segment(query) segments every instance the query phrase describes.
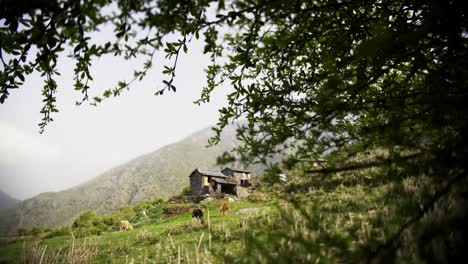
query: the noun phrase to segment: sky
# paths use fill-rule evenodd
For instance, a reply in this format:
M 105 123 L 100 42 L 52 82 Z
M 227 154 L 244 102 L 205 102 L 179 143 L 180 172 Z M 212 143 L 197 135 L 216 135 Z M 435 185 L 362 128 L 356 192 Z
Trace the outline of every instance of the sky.
M 81 94 L 73 89 L 73 62 L 65 56 L 61 57 L 58 68 L 61 74 L 58 80 L 57 106 L 60 112 L 53 115 L 54 121 L 47 126 L 43 134 L 39 134 L 38 124 L 42 117 L 39 112 L 42 106 L 41 90 L 43 82 L 38 74 L 30 75 L 21 88 L 12 92 L 4 104 L 0 104 L 0 189 L 18 199 L 27 199 L 43 192 L 58 191 L 66 189 L 93 178 L 111 168 L 142 155 L 156 150 L 160 147 L 180 140 L 192 133 L 216 123 L 218 116 L 218 109 L 227 102 L 225 88 L 215 91 L 210 103 L 199 106 L 192 103 L 200 96 L 205 80 L 204 69 L 210 59 L 202 54 L 203 43 L 199 41 L 192 41 L 188 54 L 182 54 L 177 65 L 175 82 L 177 93 L 166 93 L 162 96 L 154 96 L 154 92 L 162 86 L 161 62 L 165 54 L 158 53 L 153 63 L 158 65 L 152 70 L 145 80 L 132 86 L 131 90 L 123 93 L 120 97 L 108 99 L 97 106 L 85 104 L 76 107 L 75 102 L 81 99 Z M 119 58 L 101 58 L 93 64 L 92 73 L 94 80 L 90 97 L 102 94 L 103 90 L 110 88 L 120 80 L 130 80 L 134 69 L 143 63 L 142 58 L 129 62 Z M 100 42 L 110 37 L 110 32 L 104 31 L 92 35 L 93 41 Z

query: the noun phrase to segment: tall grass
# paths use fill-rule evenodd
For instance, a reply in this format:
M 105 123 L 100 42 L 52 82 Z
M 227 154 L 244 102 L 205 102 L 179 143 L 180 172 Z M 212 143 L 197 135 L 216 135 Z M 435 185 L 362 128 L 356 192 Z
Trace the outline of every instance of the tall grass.
M 81 242 L 77 242 L 73 238 L 72 241 L 66 245 L 58 248 L 53 248 L 49 247 L 44 243 L 40 241 L 28 242 L 24 242 L 23 245 L 22 255 L 20 259 L 20 263 L 43 264 L 49 264 L 70 263 L 74 264 L 87 263 L 93 263 L 93 262 L 99 254 L 100 248 L 98 242 L 94 240 L 86 239 Z

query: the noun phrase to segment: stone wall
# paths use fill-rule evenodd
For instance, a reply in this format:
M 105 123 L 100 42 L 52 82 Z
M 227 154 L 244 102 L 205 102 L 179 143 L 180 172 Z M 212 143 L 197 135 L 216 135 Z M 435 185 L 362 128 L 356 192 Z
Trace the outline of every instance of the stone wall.
M 201 195 L 202 191 L 202 175 L 201 175 L 197 173 L 190 176 L 190 191 L 191 195 L 196 196 L 197 196 Z
M 250 194 L 249 192 L 249 188 L 241 187 L 242 186 L 237 186 L 237 193 L 238 197 L 246 197 Z

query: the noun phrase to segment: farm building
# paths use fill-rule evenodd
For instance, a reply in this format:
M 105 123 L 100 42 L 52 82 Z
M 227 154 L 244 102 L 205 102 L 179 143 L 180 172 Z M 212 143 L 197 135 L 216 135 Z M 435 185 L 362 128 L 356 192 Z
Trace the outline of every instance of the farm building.
M 221 171 L 222 174 L 235 178 L 239 181 L 239 185 L 245 187 L 249 187 L 250 185 L 251 175 L 250 171 L 237 169 L 226 168 Z
M 219 172 L 206 171 L 195 169 L 190 175 L 190 191 L 192 196 L 200 196 L 212 193 L 221 193 L 239 196 L 245 196 L 247 193 L 246 187 L 250 186 L 251 173 L 249 171 L 227 168 L 226 168 Z

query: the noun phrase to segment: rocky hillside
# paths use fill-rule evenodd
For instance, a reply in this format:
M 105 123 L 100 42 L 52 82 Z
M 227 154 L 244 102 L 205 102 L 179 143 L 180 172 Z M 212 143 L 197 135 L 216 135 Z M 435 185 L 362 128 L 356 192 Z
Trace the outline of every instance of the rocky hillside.
M 236 144 L 235 135 L 235 127 L 230 127 L 224 132 L 221 143 L 213 147 L 206 148 L 208 138 L 214 133 L 208 128 L 195 133 L 181 141 L 161 148 L 151 153 L 139 157 L 122 165 L 112 169 L 81 185 L 64 191 L 51 193 L 43 193 L 31 199 L 23 201 L 15 208 L 3 212 L 0 223 L 0 233 L 12 233 L 18 226 L 29 227 L 36 225 L 43 226 L 55 226 L 70 224 L 83 210 L 92 210 L 98 213 L 105 213 L 116 209 L 121 206 L 132 204 L 144 200 L 152 199 L 156 196 L 166 198 L 179 192 L 185 187 L 189 185 L 189 175 L 195 168 L 208 169 L 217 169 L 216 162 L 216 157 L 229 150 Z M 264 168 L 257 166 L 251 170 L 258 173 Z

